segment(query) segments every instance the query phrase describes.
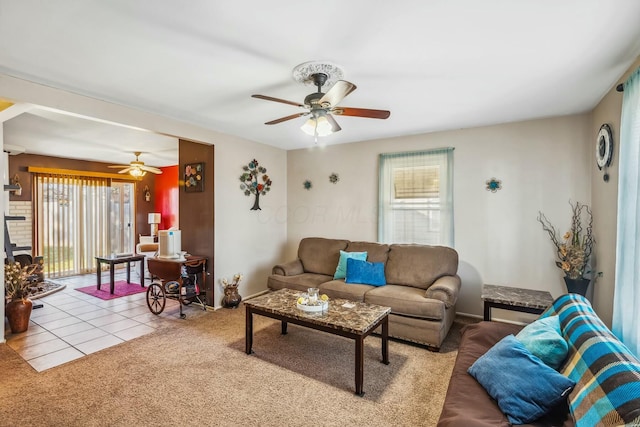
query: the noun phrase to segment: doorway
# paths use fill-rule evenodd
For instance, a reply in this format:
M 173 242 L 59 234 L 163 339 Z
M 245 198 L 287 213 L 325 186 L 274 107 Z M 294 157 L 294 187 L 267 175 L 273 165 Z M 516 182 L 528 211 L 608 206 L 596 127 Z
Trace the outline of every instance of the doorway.
M 109 210 L 111 219 L 109 228 L 111 253 L 134 253 L 135 237 L 134 223 L 135 219 L 135 189 L 133 183 L 121 182 L 112 182 L 111 187 L 111 193 Z

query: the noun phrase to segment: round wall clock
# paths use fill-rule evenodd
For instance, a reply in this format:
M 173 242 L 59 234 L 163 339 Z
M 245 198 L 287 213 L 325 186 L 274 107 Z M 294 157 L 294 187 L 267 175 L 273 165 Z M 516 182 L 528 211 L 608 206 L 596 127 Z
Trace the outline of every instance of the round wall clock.
M 597 138 L 596 145 L 596 161 L 599 169 L 606 167 L 608 167 L 611 163 L 613 151 L 613 141 L 611 127 L 607 124 L 603 124 L 600 128 Z

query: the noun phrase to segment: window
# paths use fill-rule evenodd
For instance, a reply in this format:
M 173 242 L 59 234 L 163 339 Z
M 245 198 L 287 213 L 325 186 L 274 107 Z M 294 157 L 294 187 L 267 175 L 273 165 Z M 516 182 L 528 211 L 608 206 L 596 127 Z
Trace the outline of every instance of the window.
M 453 222 L 453 148 L 440 149 L 416 152 L 381 154 L 379 161 L 379 180 L 378 241 L 385 243 L 411 243 L 453 246 L 454 241 Z

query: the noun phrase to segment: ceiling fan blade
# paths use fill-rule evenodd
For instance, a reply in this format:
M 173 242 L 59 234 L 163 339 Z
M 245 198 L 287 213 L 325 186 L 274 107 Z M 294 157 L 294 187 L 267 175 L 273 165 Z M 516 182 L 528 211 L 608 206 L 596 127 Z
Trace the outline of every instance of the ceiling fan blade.
M 324 106 L 325 102 L 328 106 L 334 106 L 338 104 L 343 99 L 357 88 L 354 84 L 347 81 L 342 80 L 338 80 L 324 96 L 320 99 L 319 103 Z
M 130 166 L 131 165 L 109 165 L 108 168 L 126 168 Z
M 125 174 L 129 172 L 133 169 L 135 168 L 129 167 L 126 168 L 119 171 L 117 172 L 120 174 Z
M 270 121 L 265 123 L 266 125 L 270 125 L 277 124 L 282 122 L 300 117 L 309 114 L 309 112 L 301 112 L 303 113 L 298 113 L 284 117 Z
M 349 116 L 353 116 L 370 118 L 383 119 L 387 119 L 390 115 L 390 111 L 384 110 L 367 109 L 359 108 L 342 107 L 338 107 L 331 110 L 331 113 L 338 115 Z
M 331 124 L 332 130 L 333 133 L 337 132 L 341 130 L 341 128 L 335 119 L 331 114 L 327 114 L 326 117 L 330 124 Z
M 282 99 L 277 98 L 263 95 L 255 94 L 250 96 L 252 97 L 269 101 L 270 101 L 278 102 L 305 108 L 305 106 L 299 103 Z
M 156 174 L 162 174 L 162 170 L 158 168 L 155 167 L 142 165 L 143 166 L 139 166 L 139 167 L 141 170 L 150 172 Z

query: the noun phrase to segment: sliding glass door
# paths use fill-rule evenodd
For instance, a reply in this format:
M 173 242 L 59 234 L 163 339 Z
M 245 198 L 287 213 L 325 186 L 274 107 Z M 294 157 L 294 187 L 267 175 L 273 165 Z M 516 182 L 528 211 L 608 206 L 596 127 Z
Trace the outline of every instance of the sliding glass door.
M 66 175 L 35 174 L 35 240 L 38 254 L 44 257 L 46 275 L 53 278 L 95 272 L 95 256 L 106 256 L 112 253 L 133 252 L 134 232 L 132 225 L 134 214 L 133 198 L 134 190 L 133 183 L 111 183 L 109 179 L 70 176 Z

